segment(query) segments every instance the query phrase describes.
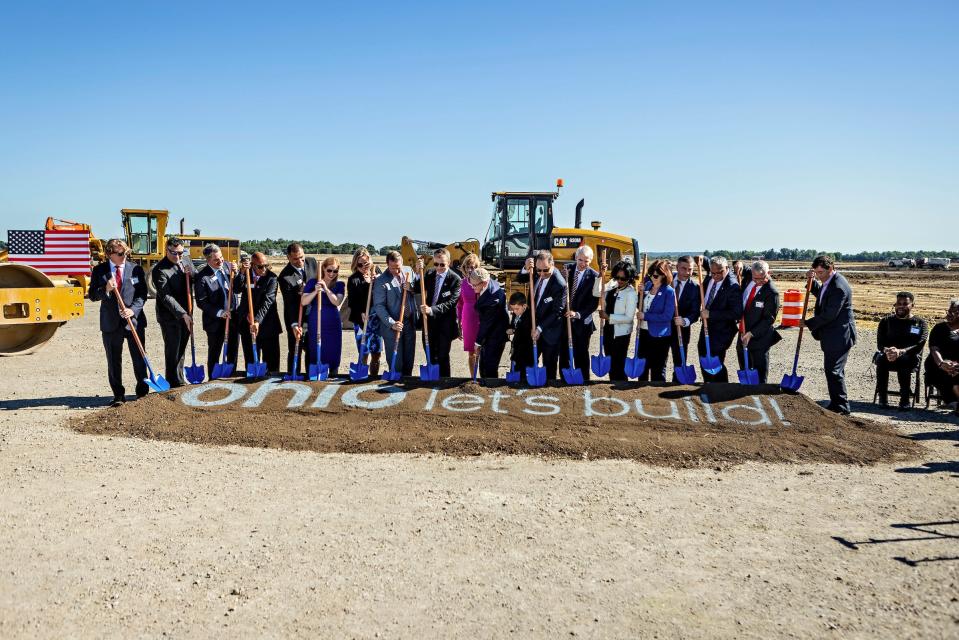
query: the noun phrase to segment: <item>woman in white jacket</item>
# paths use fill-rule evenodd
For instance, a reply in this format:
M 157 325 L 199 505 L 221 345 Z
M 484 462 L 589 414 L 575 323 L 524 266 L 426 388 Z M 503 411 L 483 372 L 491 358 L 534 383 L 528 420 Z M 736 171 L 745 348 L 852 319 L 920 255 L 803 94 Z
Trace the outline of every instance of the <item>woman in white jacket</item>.
M 610 281 L 606 283 L 605 290 L 601 291 L 600 279 L 595 280 L 594 295 L 605 297 L 605 311 L 600 311 L 600 317 L 605 320 L 604 335 L 605 350 L 611 359 L 609 381 L 626 381 L 625 362 L 627 355 L 637 307 L 638 295 L 634 285 L 636 274 L 635 268 L 630 262 L 620 261 L 613 267 Z M 607 265 L 601 265 L 604 273 Z

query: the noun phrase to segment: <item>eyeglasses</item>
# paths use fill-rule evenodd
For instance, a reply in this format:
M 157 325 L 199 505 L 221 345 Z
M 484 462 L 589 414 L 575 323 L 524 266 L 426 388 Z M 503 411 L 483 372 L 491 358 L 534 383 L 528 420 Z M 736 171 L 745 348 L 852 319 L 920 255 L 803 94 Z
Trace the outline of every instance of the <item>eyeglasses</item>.
M 339 269 L 332 269 L 329 268 L 325 269 L 326 273 L 330 274 L 334 274 L 339 273 Z
M 116 251 L 111 254 L 112 255 L 121 256 L 125 256 L 127 252 L 123 251 Z
M 268 265 L 266 264 L 252 264 L 253 268 L 258 270 L 261 269 L 266 269 Z
M 648 275 L 652 278 L 659 278 L 663 277 L 663 274 L 659 273 L 653 273 Z
M 358 263 L 357 266 L 358 269 L 362 269 L 370 266 L 371 263 L 369 262 L 366 262 L 362 263 Z
M 168 250 L 168 253 L 172 254 L 170 255 L 182 256 L 184 253 L 184 251 L 178 251 Z
M 535 270 L 539 273 L 549 273 L 551 270 L 548 268 L 544 269 L 537 269 Z
M 438 263 L 434 262 L 434 266 L 438 268 L 445 268 L 447 265 L 444 263 Z
M 623 275 L 620 275 L 615 277 L 617 281 L 622 281 L 624 282 L 629 280 L 629 278 Z

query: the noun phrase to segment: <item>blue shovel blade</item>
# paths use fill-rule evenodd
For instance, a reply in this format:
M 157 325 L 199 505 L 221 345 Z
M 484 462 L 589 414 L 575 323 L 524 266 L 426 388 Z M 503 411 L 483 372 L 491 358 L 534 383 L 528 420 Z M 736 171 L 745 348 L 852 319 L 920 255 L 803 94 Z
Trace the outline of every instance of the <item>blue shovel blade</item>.
M 310 381 L 324 381 L 328 379 L 329 371 L 329 366 L 321 363 L 319 364 L 313 364 L 309 366 L 308 376 Z
M 160 375 L 156 375 L 152 378 L 144 378 L 144 382 L 154 391 L 160 393 L 170 390 L 170 384 Z
M 594 374 L 599 377 L 605 376 L 609 373 L 611 366 L 611 356 L 591 356 L 591 368 Z
M 584 385 L 584 380 L 582 372 L 577 368 L 564 368 L 561 372 L 566 383 L 570 385 Z
M 219 363 L 215 365 L 211 374 L 211 380 L 214 379 L 227 378 L 232 376 L 234 371 L 234 365 L 231 363 Z
M 704 371 L 712 375 L 718 374 L 722 369 L 722 365 L 717 357 L 713 356 L 711 357 L 705 356 L 700 358 L 701 367 L 702 367 Z
M 675 368 L 676 377 L 679 382 L 684 385 L 690 385 L 695 383 L 696 379 L 696 371 L 694 367 L 690 365 L 686 365 L 682 366 L 679 366 Z
M 199 384 L 203 382 L 205 378 L 205 368 L 201 365 L 190 366 L 185 367 L 185 374 L 187 379 L 190 384 Z
M 515 369 L 515 362 L 511 361 L 511 365 L 510 370 L 506 373 L 505 377 L 506 381 L 512 383 L 520 381 L 521 377 L 521 373 Z
M 643 358 L 627 358 L 625 362 L 625 371 L 628 378 L 639 378 L 645 372 L 646 366 L 646 360 Z
M 780 385 L 783 389 L 791 391 L 798 391 L 804 380 L 804 376 L 794 375 L 788 375 L 787 373 L 784 377 Z
M 759 384 L 758 374 L 758 370 L 739 370 L 737 373 L 740 384 L 747 385 L 755 385 Z
M 350 379 L 354 381 L 359 381 L 367 379 L 369 376 L 369 366 L 361 363 L 351 363 L 350 368 Z
M 532 366 L 526 367 L 527 381 L 528 384 L 535 387 L 544 386 L 546 381 L 546 372 L 544 367 Z
M 420 379 L 424 381 L 435 381 L 439 379 L 439 365 L 428 364 L 430 365 L 420 365 Z
M 402 377 L 402 373 L 399 371 L 389 371 L 383 374 L 383 379 L 388 381 L 393 382 L 399 381 Z

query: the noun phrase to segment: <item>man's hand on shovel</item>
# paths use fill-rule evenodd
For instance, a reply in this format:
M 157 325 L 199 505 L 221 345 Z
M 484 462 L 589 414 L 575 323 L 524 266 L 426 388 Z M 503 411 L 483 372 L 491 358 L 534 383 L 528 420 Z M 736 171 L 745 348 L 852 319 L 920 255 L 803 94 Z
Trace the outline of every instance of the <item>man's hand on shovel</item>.
M 193 324 L 192 317 L 187 313 L 182 314 L 182 318 L 189 332 L 192 333 L 193 329 Z

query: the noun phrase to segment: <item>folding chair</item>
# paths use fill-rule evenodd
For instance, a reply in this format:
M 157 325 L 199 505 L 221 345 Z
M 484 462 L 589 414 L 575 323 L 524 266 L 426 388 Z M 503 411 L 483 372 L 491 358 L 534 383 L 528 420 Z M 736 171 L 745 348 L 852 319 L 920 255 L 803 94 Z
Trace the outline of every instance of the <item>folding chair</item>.
M 920 390 L 922 366 L 923 360 L 921 352 L 916 365 L 910 372 L 910 405 L 913 409 L 920 401 Z M 894 380 L 898 380 L 895 370 L 890 370 L 890 374 L 887 380 L 887 387 L 885 390 L 885 395 L 888 400 L 889 394 L 889 384 Z M 876 383 L 874 390 L 873 403 L 876 404 L 880 396 L 879 380 L 877 374 Z M 927 401 L 927 409 L 929 389 L 927 385 L 926 389 Z M 913 384 L 913 376 L 916 380 Z

